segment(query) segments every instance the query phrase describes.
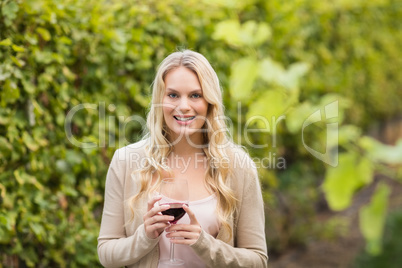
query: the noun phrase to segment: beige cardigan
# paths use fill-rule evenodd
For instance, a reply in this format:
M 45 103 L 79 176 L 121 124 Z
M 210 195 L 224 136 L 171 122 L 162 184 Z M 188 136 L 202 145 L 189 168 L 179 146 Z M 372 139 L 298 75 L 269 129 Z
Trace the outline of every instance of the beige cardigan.
M 157 267 L 159 259 L 159 238 L 149 239 L 146 235 L 143 223 L 143 217 L 147 208 L 147 202 L 146 197 L 140 199 L 138 204 L 140 209 L 136 213 L 132 223 L 125 225 L 131 217 L 131 210 L 125 205 L 125 201 L 139 191 L 138 176 L 135 172 L 142 164 L 146 157 L 144 149 L 146 141 L 140 142 L 127 146 L 116 151 L 111 162 L 106 179 L 104 207 L 98 243 L 98 254 L 101 264 L 106 267 Z M 230 160 L 234 171 L 228 180 L 230 186 L 234 191 L 238 200 L 238 208 L 230 223 L 232 230 L 232 238 L 227 243 L 228 234 L 222 227 L 216 239 L 206 232 L 202 231 L 200 237 L 191 247 L 198 256 L 203 259 L 208 267 L 267 267 L 267 251 L 264 228 L 265 218 L 261 190 L 255 166 L 250 158 L 242 149 L 230 145 Z

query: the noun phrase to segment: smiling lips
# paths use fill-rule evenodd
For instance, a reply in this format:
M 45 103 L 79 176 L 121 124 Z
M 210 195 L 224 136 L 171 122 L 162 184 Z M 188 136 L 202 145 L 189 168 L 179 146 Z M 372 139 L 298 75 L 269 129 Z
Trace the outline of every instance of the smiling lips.
M 188 124 L 192 122 L 195 118 L 195 116 L 191 116 L 181 115 L 182 116 L 175 115 L 177 116 L 173 116 L 178 123 L 181 124 Z

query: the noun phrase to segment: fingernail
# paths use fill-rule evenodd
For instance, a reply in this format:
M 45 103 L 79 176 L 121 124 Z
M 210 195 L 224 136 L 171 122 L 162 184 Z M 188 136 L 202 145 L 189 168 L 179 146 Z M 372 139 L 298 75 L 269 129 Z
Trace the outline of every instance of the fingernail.
M 171 216 L 169 218 L 170 221 L 174 220 L 174 218 L 175 217 Z

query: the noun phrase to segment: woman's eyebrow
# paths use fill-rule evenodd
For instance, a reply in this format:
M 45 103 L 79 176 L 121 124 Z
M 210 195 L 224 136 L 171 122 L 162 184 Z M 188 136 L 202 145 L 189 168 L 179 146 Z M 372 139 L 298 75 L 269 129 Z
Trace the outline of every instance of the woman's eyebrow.
M 189 94 L 196 93 L 202 93 L 202 89 L 195 89 L 191 91 L 190 90 Z M 166 88 L 166 92 L 167 91 L 175 93 L 178 93 L 178 91 L 172 88 Z
M 166 91 L 168 91 L 176 93 L 178 92 L 174 89 L 172 88 L 166 88 Z

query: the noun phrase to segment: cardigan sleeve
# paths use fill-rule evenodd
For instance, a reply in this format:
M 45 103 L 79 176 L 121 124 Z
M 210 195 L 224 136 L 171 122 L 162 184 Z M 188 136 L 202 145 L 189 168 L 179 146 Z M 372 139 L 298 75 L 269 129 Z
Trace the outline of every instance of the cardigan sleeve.
M 196 253 L 204 260 L 209 267 L 268 267 L 267 260 L 268 260 L 265 233 L 265 221 L 263 200 L 258 176 L 255 167 L 251 167 L 250 169 L 238 175 L 244 178 L 234 178 L 237 180 L 243 180 L 242 189 L 239 189 L 242 193 L 238 208 L 237 219 L 234 229 L 234 236 L 235 245 L 232 246 L 202 231 L 199 239 L 191 246 Z
M 125 160 L 118 157 L 119 154 L 117 150 L 112 159 L 106 178 L 105 191 L 104 206 L 97 249 L 100 262 L 104 267 L 119 267 L 136 263 L 153 249 L 159 241 L 159 238 L 155 239 L 151 239 L 147 237 L 143 223 L 139 226 L 132 236 L 126 237 L 124 217 L 124 194 L 125 164 Z

